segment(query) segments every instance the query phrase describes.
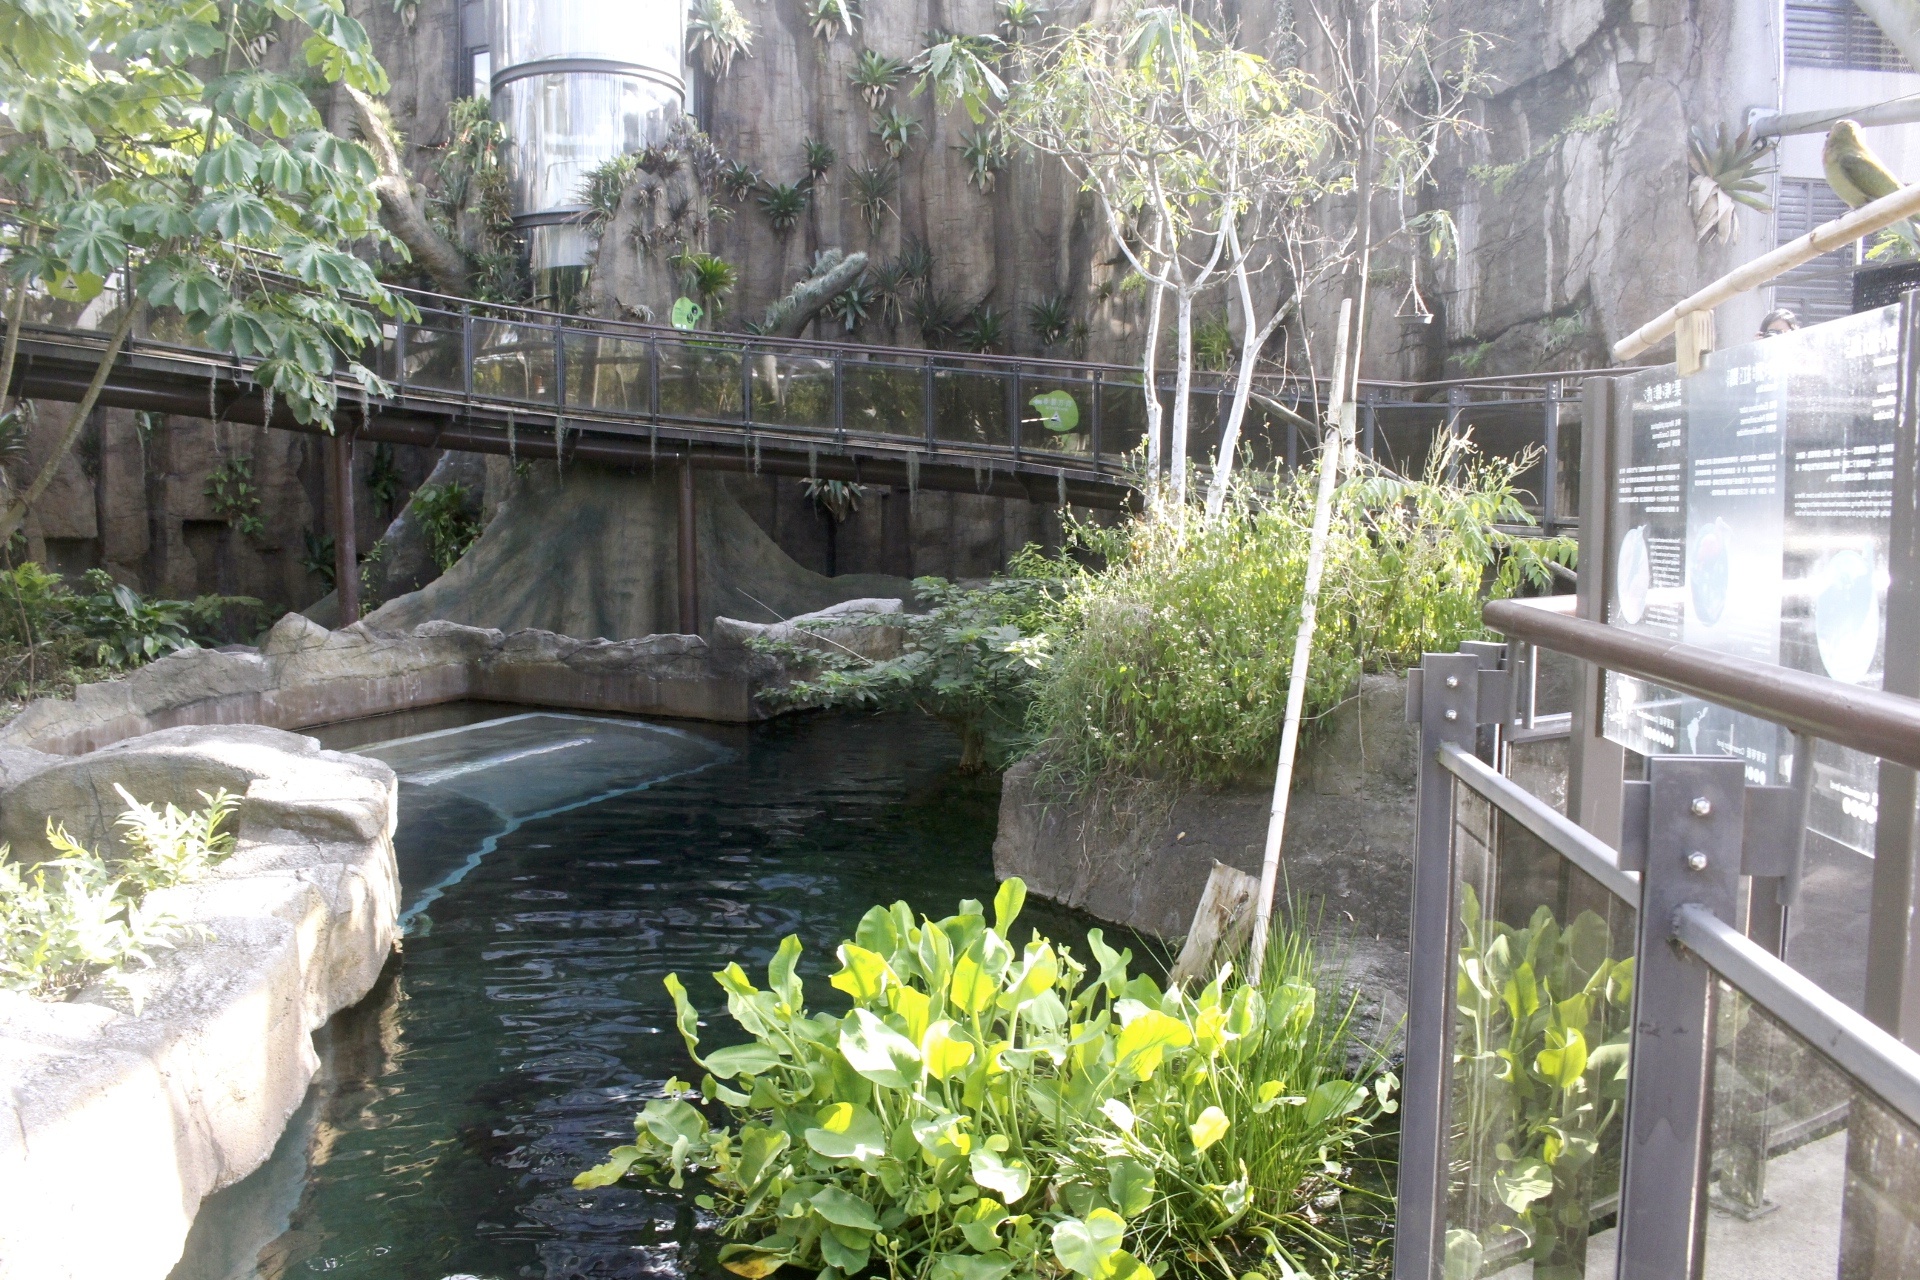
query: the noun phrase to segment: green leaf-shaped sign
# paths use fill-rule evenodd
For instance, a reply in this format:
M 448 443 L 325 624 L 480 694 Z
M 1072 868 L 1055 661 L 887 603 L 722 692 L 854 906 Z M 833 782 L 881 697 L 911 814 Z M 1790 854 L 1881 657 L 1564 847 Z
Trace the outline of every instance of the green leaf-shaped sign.
M 696 329 L 703 316 L 703 309 L 690 298 L 683 296 L 676 300 L 671 311 L 670 320 L 673 327 L 680 330 L 689 331 Z
M 1040 416 L 1039 421 L 1045 429 L 1058 434 L 1067 434 L 1079 428 L 1079 411 L 1074 396 L 1063 390 L 1057 389 L 1033 397 L 1029 402 Z

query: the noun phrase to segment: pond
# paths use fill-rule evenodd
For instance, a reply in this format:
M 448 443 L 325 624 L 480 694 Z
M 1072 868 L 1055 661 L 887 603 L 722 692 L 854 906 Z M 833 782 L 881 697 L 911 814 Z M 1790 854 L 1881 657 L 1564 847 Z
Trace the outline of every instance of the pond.
M 832 1007 L 832 949 L 871 904 L 905 897 L 918 911 L 946 915 L 961 897 L 990 899 L 998 781 L 957 775 L 958 740 L 918 717 L 811 717 L 746 728 L 633 722 L 465 704 L 323 732 L 326 744 L 387 759 L 401 776 L 401 824 L 396 838 L 407 923 L 404 950 L 373 993 L 316 1035 L 321 1071 L 267 1166 L 205 1202 L 172 1280 L 266 1280 L 327 1275 L 346 1280 L 436 1280 L 451 1276 L 561 1280 L 714 1275 L 713 1242 L 688 1198 L 631 1184 L 576 1192 L 570 1179 L 631 1134 L 632 1114 L 674 1074 L 695 1080 L 660 979 L 677 970 L 705 1013 L 723 1008 L 709 973 L 736 959 L 758 980 L 782 935 L 800 934 L 811 1003 Z M 1033 901 L 1023 921 L 1078 944 L 1088 921 Z

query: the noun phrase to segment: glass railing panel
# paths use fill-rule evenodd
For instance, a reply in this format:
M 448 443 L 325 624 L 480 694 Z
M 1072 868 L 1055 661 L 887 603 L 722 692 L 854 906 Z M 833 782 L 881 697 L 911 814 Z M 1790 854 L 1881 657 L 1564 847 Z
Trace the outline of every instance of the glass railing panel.
M 1022 423 L 1022 447 L 1034 451 L 1090 456 L 1092 447 L 1093 405 L 1093 385 L 1090 379 L 1037 376 L 1029 374 L 1021 378 L 1019 411 Z
M 834 427 L 833 398 L 833 360 L 806 352 L 756 348 L 750 358 L 753 381 L 753 422 L 760 425 L 829 431 Z
M 557 402 L 559 391 L 555 352 L 557 331 L 553 326 L 523 324 L 475 318 L 474 327 L 473 391 L 475 396 L 552 404 Z
M 924 438 L 924 365 L 848 359 L 842 365 L 843 424 L 846 430 Z
M 1916 1242 L 1920 1242 L 1920 1132 L 1863 1090 L 1814 1048 L 1734 990 L 1722 985 L 1717 1019 L 1711 1190 L 1702 1275 L 1707 1280 L 1750 1280 L 1754 1277 L 1904 1277 L 1914 1274 Z
M 692 340 L 664 340 L 659 343 L 659 390 L 660 412 L 667 416 L 712 422 L 735 423 L 742 421 L 742 349 L 729 343 Z
M 400 379 L 406 386 L 460 392 L 465 389 L 465 355 L 461 317 L 451 313 L 423 311 L 419 323 L 407 325 L 400 336 L 403 341 L 403 367 L 399 372 Z
M 650 407 L 650 376 L 649 345 L 647 340 L 585 330 L 567 330 L 563 338 L 566 366 L 566 391 L 568 407 L 621 413 L 646 414 Z
M 1105 381 L 1100 388 L 1100 448 L 1103 459 L 1116 460 L 1139 449 L 1146 437 L 1146 402 L 1139 383 Z
M 949 367 L 937 368 L 934 376 L 935 438 L 940 441 L 959 444 L 1008 448 L 1013 444 L 1008 409 L 1011 380 L 1009 375 Z
M 1611 1275 L 1611 1266 L 1595 1267 L 1591 1237 L 1614 1211 L 1618 1197 L 1636 913 L 1472 791 L 1456 786 L 1457 934 L 1444 1275 L 1447 1279 Z

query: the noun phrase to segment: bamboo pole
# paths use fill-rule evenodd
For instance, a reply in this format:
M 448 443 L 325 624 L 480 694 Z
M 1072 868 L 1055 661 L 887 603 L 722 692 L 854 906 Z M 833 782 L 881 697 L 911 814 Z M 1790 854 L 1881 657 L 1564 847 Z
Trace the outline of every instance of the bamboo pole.
M 1614 359 L 1624 361 L 1635 357 L 1674 332 L 1680 316 L 1711 309 L 1810 260 L 1920 213 L 1920 183 L 1915 183 L 1857 209 L 1741 266 L 1685 299 L 1612 345 Z
M 1329 413 L 1323 431 L 1319 475 L 1300 620 L 1289 675 L 1288 694 L 1265 845 L 1248 969 L 1249 980 L 1258 983 L 1262 971 L 1270 928 L 1313 640 L 1317 619 L 1317 599 L 1324 566 L 1338 466 L 1342 457 L 1344 409 L 1348 385 L 1349 335 L 1354 303 L 1349 299 L 1341 302 Z M 1359 345 L 1356 331 L 1352 345 Z

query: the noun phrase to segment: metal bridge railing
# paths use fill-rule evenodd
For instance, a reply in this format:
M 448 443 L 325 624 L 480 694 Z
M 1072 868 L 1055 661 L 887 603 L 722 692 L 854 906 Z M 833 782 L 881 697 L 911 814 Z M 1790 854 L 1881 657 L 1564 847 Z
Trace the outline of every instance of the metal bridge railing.
M 1526 720 L 1532 644 L 1758 713 L 1808 736 L 1876 754 L 1890 765 L 1920 765 L 1920 701 L 1648 639 L 1527 603 L 1494 602 L 1485 619 L 1511 641 L 1426 657 L 1410 684 L 1408 716 L 1421 727 L 1421 754 L 1395 1273 L 1398 1280 L 1467 1280 L 1487 1276 L 1607 1276 L 1643 1280 L 1764 1275 L 1912 1276 L 1920 1214 L 1920 1056 L 1761 943 L 1769 914 L 1793 904 L 1801 879 L 1804 802 L 1791 786 L 1750 786 L 1739 758 L 1665 756 L 1648 760 L 1645 779 L 1626 783 L 1618 848 L 1602 841 L 1506 774 L 1508 743 Z

